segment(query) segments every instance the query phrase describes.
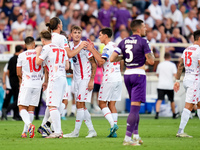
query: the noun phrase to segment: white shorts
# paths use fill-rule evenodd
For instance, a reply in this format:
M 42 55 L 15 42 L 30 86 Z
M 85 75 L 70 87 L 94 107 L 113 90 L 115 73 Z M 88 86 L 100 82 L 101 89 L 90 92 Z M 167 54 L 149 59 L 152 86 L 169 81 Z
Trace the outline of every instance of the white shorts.
M 63 95 L 65 94 L 66 86 L 66 79 L 65 77 L 61 77 L 59 78 L 52 80 L 54 81 L 49 81 L 48 84 L 47 90 L 46 101 L 46 105 L 49 106 L 53 106 L 60 107 L 61 104 L 63 99 Z
M 66 84 L 65 93 L 63 97 L 63 100 L 68 100 L 69 102 L 69 87 L 66 79 Z
M 37 107 L 39 103 L 41 91 L 41 88 L 35 88 L 25 87 L 21 87 L 19 92 L 18 99 L 18 107 L 19 105 L 26 106 L 35 106 Z
M 121 101 L 122 86 L 122 82 L 120 81 L 116 82 L 110 82 L 102 83 L 100 88 L 98 100 L 105 101 Z
M 197 75 L 188 75 L 190 76 L 186 75 L 188 76 L 184 78 L 183 83 L 184 86 L 186 90 L 186 98 L 185 102 L 189 103 L 196 104 L 199 102 L 199 98 L 200 94 L 199 91 L 200 93 L 199 89 L 200 85 L 199 87 L 199 76 Z
M 88 86 L 89 80 L 78 80 L 80 81 L 75 81 L 74 84 L 75 100 L 78 102 L 88 102 L 90 103 L 91 101 L 92 91 L 88 91 Z

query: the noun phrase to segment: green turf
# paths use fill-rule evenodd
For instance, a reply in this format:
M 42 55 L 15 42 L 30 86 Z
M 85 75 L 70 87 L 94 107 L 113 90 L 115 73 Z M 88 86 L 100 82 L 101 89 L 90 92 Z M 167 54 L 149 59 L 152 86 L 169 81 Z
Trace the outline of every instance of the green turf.
M 47 149 L 60 150 L 64 149 L 67 150 L 117 150 L 126 149 L 124 150 L 132 149 L 155 150 L 186 150 L 199 149 L 200 141 L 199 121 L 198 118 L 191 119 L 186 127 L 185 132 L 193 136 L 193 138 L 176 138 L 175 136 L 180 122 L 180 118 L 174 120 L 170 118 L 161 118 L 156 121 L 153 117 L 141 116 L 139 131 L 144 143 L 141 147 L 123 146 L 122 143 L 126 129 L 126 117 L 119 117 L 118 123 L 119 129 L 117 132 L 119 138 L 109 138 L 105 137 L 109 134 L 109 125 L 107 121 L 102 117 L 92 118 L 93 123 L 98 135 L 98 137 L 90 139 L 86 139 L 87 131 L 88 131 L 86 126 L 83 122 L 79 138 L 67 139 L 43 139 L 37 132 L 35 137 L 32 139 L 29 138 L 25 139 L 20 138 L 23 127 L 23 121 L 0 121 L 0 150 L 12 150 L 10 149 L 19 150 L 33 150 L 49 150 Z M 62 129 L 65 134 L 71 132 L 74 128 L 75 118 L 69 118 L 65 121 L 62 121 Z M 34 121 L 33 123 L 37 128 L 41 123 L 41 121 Z

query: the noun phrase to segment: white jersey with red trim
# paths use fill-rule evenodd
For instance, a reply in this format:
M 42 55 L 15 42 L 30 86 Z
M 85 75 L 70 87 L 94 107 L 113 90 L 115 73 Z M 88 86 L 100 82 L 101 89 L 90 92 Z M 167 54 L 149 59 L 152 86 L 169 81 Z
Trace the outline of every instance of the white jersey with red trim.
M 43 46 L 41 53 L 39 57 L 40 59 L 44 60 L 46 65 L 49 72 L 49 79 L 55 79 L 61 77 L 61 76 L 66 77 L 65 68 L 66 61 L 68 60 L 67 53 L 66 55 L 66 50 L 60 47 L 55 44 L 50 43 L 50 44 Z
M 56 44 L 57 45 L 62 48 L 66 48 L 69 47 L 67 38 L 63 35 L 53 32 L 51 35 L 52 35 L 52 43 Z
M 17 62 L 17 67 L 22 67 L 22 81 L 21 86 L 24 87 L 41 88 L 42 84 L 43 68 L 40 64 L 40 66 L 36 65 L 36 53 L 35 49 L 31 49 L 33 50 L 28 50 L 23 52 L 20 54 L 19 54 Z
M 120 62 L 110 62 L 110 57 L 115 50 L 118 49 L 120 49 L 114 44 L 116 43 L 110 42 L 103 48 L 102 57 L 102 58 L 106 59 L 106 61 L 103 66 L 103 81 L 101 82 L 113 82 L 122 81 L 122 79 L 120 69 Z
M 199 74 L 199 68 L 200 70 L 198 62 L 200 59 L 200 47 L 197 45 L 192 45 L 188 47 L 184 50 L 184 51 L 182 55 L 183 62 L 185 67 L 185 76 L 189 75 L 190 74 Z
M 73 79 L 76 81 L 77 80 L 90 79 L 91 75 L 91 64 L 89 60 L 93 55 L 92 53 L 87 50 L 83 49 L 82 49 L 77 55 L 72 58 L 73 60 L 73 67 L 74 65 L 73 74 Z M 73 50 L 79 47 L 82 41 L 79 41 L 81 42 L 77 45 L 75 47 L 73 42 L 70 43 L 70 45 L 71 50 Z

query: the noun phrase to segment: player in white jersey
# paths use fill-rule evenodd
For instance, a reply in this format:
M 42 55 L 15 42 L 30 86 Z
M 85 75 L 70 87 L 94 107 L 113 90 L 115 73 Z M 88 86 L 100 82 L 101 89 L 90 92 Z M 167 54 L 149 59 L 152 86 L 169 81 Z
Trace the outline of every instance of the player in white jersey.
M 112 32 L 113 31 L 109 28 L 104 28 L 100 30 L 99 34 L 99 38 L 101 42 L 101 43 L 105 44 L 105 46 L 103 50 L 102 55 L 92 46 L 88 49 L 92 52 L 99 65 L 99 66 L 103 66 L 103 80 L 100 88 L 98 100 L 99 100 L 99 106 L 101 109 L 103 113 L 105 118 L 107 119 L 111 126 L 110 133 L 107 137 L 117 137 L 117 135 L 115 131 L 118 129 L 117 122 L 118 118 L 118 114 L 115 105 L 116 101 L 120 101 L 121 99 L 122 83 L 122 79 L 120 69 L 120 62 L 110 62 L 110 57 L 112 54 L 114 50 L 118 49 L 115 43 L 111 42 Z
M 50 118 L 51 116 L 53 126 L 55 131 L 47 137 L 45 138 L 62 138 L 61 121 L 60 114 L 58 110 L 61 105 L 63 97 L 64 93 L 65 95 L 66 84 L 65 80 L 66 80 L 65 70 L 67 70 L 68 69 L 66 64 L 68 63 L 68 58 L 66 57 L 67 55 L 65 50 L 56 45 L 51 43 L 51 35 L 49 31 L 44 31 L 40 33 L 42 43 L 44 44 L 43 48 L 39 47 L 38 46 L 37 51 L 36 64 L 41 64 L 44 60 L 47 68 L 48 68 L 49 74 L 47 92 L 46 106 L 47 105 L 50 112 Z
M 185 127 L 189 119 L 190 115 L 191 112 L 195 104 L 197 104 L 197 111 L 199 118 L 200 116 L 200 107 L 199 96 L 200 80 L 199 82 L 200 76 L 200 30 L 198 30 L 193 33 L 194 39 L 194 44 L 185 49 L 182 55 L 182 59 L 181 59 L 179 64 L 178 69 L 176 76 L 176 81 L 174 85 L 174 89 L 176 93 L 179 90 L 180 86 L 180 77 L 183 69 L 185 66 L 185 76 L 183 82 L 184 86 L 186 90 L 186 95 L 185 106 L 184 108 L 181 116 L 181 120 L 178 132 L 176 135 L 178 137 L 189 137 L 189 138 L 193 137 L 185 133 L 184 132 Z
M 89 134 L 85 137 L 87 138 L 91 138 L 97 136 L 97 134 L 93 127 L 92 121 L 91 120 L 91 116 L 85 105 L 86 102 L 91 102 L 91 98 L 92 92 L 94 85 L 94 78 L 97 66 L 93 56 L 88 50 L 82 49 L 77 55 L 73 57 L 73 63 L 74 69 L 73 69 L 74 89 L 75 97 L 76 101 L 77 111 L 75 126 L 75 128 L 73 132 L 72 133 L 63 135 L 63 137 L 69 138 L 74 137 L 78 137 L 82 122 L 84 120 L 86 125 L 89 130 Z M 73 51 L 78 48 L 82 44 L 81 37 L 82 29 L 78 26 L 73 26 L 71 30 L 71 35 L 73 39 L 73 43 L 70 45 L 71 51 Z
M 35 126 L 31 124 L 34 118 L 34 108 L 38 106 L 40 95 L 42 84 L 43 67 L 41 65 L 36 65 L 36 54 L 34 38 L 32 37 L 27 37 L 24 39 L 27 50 L 20 54 L 17 61 L 17 74 L 19 78 L 20 84 L 20 90 L 18 98 L 18 105 L 20 113 L 20 115 L 25 124 L 24 129 L 22 133 L 22 137 L 25 138 L 27 137 L 27 130 L 29 133 L 30 138 L 34 138 L 34 134 Z

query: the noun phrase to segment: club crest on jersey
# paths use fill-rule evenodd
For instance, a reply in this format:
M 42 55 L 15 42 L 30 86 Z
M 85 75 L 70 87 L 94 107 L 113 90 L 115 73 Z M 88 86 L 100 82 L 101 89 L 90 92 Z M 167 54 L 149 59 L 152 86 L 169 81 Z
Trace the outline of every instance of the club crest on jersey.
M 76 63 L 77 62 L 77 58 L 76 57 L 72 57 L 73 62 Z

